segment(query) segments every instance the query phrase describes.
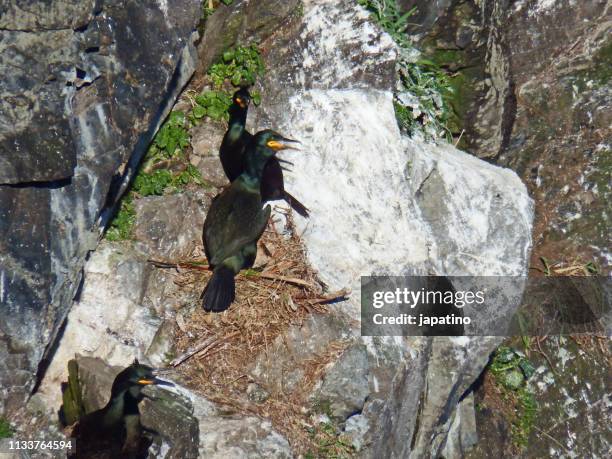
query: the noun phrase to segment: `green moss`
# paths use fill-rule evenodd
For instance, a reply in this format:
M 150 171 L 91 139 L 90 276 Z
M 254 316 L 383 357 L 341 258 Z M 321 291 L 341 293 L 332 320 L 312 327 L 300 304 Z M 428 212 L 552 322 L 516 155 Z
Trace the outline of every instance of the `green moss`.
M 0 417 L 0 439 L 5 438 L 11 438 L 14 432 L 11 426 L 11 425 L 7 419 L 3 417 Z
M 609 63 L 612 62 L 612 40 L 608 39 L 607 43 L 597 51 L 593 58 L 591 65 L 576 72 L 572 75 L 572 83 L 577 86 L 579 91 L 589 90 L 592 88 L 606 87 L 612 78 L 612 65 Z
M 108 241 L 117 241 L 130 239 L 132 236 L 133 227 L 135 220 L 135 209 L 132 200 L 131 194 L 128 193 L 122 200 L 119 206 L 119 210 L 110 224 L 105 236 Z
M 85 414 L 82 399 L 82 395 L 78 375 L 78 366 L 76 360 L 73 359 L 68 362 L 68 383 L 62 387 L 62 397 L 63 403 L 61 407 L 62 419 L 65 425 L 72 425 L 77 421 Z
M 526 447 L 538 410 L 538 406 L 534 396 L 526 386 L 526 382 L 536 370 L 528 359 L 507 346 L 500 346 L 494 355 L 488 369 L 493 375 L 495 380 L 505 393 L 507 402 L 513 404 L 515 416 L 511 421 L 512 442 L 519 447 Z
M 529 436 L 534 425 L 538 410 L 538 406 L 536 401 L 534 395 L 525 388 L 521 388 L 518 392 L 518 413 L 516 422 L 513 423 L 511 432 L 514 443 L 520 447 L 526 447 L 528 444 Z

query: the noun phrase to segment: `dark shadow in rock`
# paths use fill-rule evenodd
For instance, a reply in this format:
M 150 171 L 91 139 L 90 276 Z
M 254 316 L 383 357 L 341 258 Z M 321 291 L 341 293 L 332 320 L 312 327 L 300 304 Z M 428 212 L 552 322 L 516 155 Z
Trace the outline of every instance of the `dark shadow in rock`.
M 43 358 L 39 363 L 36 375 L 36 379 L 35 384 L 33 388 L 30 393 L 30 395 L 35 394 L 38 390 L 44 378 L 45 374 L 53 359 L 53 357 L 60 343 L 68 322 L 66 317 L 58 330 L 53 341 L 48 345 Z

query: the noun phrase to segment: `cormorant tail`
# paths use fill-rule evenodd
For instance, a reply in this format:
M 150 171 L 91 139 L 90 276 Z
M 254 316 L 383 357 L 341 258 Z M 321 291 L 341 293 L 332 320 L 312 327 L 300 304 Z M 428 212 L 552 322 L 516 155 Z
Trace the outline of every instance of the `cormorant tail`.
M 309 210 L 301 203 L 297 199 L 287 192 L 285 190 L 283 198 L 286 202 L 299 214 L 305 218 L 309 218 Z
M 234 272 L 228 267 L 221 265 L 214 269 L 213 274 L 206 287 L 203 294 L 203 306 L 206 311 L 221 312 L 227 310 L 235 298 L 235 287 Z

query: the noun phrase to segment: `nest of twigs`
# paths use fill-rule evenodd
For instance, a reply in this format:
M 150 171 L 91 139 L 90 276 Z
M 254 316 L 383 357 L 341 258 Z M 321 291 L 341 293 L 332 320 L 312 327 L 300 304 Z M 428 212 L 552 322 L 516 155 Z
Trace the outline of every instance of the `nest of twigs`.
M 175 332 L 175 342 L 179 356 L 171 362 L 185 385 L 232 412 L 254 415 L 271 420 L 275 428 L 287 437 L 295 451 L 306 451 L 310 449 L 308 396 L 317 381 L 321 379 L 326 366 L 337 359 L 347 346 L 345 342 L 333 342 L 324 353 L 302 363 L 304 377 L 299 386 L 289 394 L 271 391 L 265 402 L 255 403 L 248 398 L 247 387 L 254 382 L 249 373 L 257 356 L 271 347 L 274 341 L 285 334 L 291 326 L 300 326 L 311 314 L 324 314 L 328 312 L 326 304 L 345 297 L 346 291 L 328 293 L 307 261 L 305 249 L 293 226 L 291 216 L 287 215 L 287 232 L 279 235 L 272 221 L 259 243 L 256 269 L 243 271 L 236 278 L 236 300 L 227 311 L 219 314 L 207 313 L 198 304 L 191 313 L 177 316 L 177 328 Z M 173 264 L 154 261 L 158 267 L 180 267 L 176 282 L 184 288 L 203 289 L 212 274 L 201 258 Z

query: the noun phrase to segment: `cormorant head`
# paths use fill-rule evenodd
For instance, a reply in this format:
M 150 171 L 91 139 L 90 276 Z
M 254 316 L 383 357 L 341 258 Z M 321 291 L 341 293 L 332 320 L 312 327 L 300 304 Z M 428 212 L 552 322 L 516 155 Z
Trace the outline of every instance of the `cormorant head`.
M 256 133 L 247 148 L 246 161 L 246 172 L 252 177 L 259 177 L 261 180 L 261 175 L 266 164 L 271 157 L 275 155 L 278 151 L 288 149 L 298 149 L 292 145 L 300 142 L 289 139 L 272 130 L 264 130 Z
M 274 155 L 279 151 L 289 149 L 299 150 L 295 145 L 301 143 L 295 140 L 289 139 L 274 131 L 269 129 L 260 131 L 255 135 L 253 141 L 258 151 L 267 159 Z
M 233 104 L 243 110 L 248 109 L 251 101 L 251 96 L 247 88 L 243 87 L 234 93 L 233 98 Z
M 140 364 L 135 359 L 134 363 L 123 370 L 117 375 L 113 383 L 111 391 L 111 399 L 128 391 L 133 398 L 139 399 L 142 388 L 148 385 L 168 385 L 172 386 L 174 384 L 156 378 L 152 367 Z

